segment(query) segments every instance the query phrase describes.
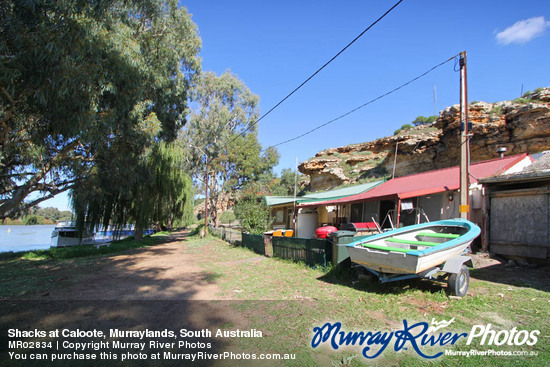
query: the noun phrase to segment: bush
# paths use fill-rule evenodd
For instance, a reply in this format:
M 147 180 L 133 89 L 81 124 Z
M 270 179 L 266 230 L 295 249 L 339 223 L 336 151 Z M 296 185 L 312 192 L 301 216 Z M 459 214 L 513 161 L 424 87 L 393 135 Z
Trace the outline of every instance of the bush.
M 402 131 L 405 130 L 413 128 L 414 127 L 410 124 L 406 124 L 402 125 L 400 129 L 396 130 L 394 133 L 394 135 L 396 135 Z
M 39 225 L 44 223 L 44 217 L 36 215 L 29 215 L 25 217 L 24 216 L 23 223 L 26 225 Z
M 238 219 L 244 231 L 253 234 L 260 234 L 268 230 L 271 223 L 269 219 L 269 211 L 264 205 L 260 204 L 256 198 L 243 198 L 235 204 L 234 210 L 236 218 Z
M 235 221 L 236 217 L 233 211 L 224 211 L 220 217 L 220 222 L 223 223 L 230 223 L 234 221 Z

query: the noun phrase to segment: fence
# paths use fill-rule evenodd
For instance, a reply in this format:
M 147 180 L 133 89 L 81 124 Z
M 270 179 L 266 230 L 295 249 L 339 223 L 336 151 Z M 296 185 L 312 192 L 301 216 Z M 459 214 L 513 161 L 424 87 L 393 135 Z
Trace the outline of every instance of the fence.
M 209 227 L 209 231 L 214 235 L 219 237 L 227 242 L 234 244 L 238 242 L 242 242 L 242 238 L 241 231 L 236 229 L 229 228 L 223 227 L 215 227 L 211 225 Z
M 330 254 L 327 254 L 330 248 L 328 241 L 317 239 L 308 239 L 288 237 L 273 237 L 272 241 L 273 251 L 273 256 L 285 259 L 291 259 L 300 261 L 304 261 L 307 265 L 312 266 L 319 265 L 326 266 L 327 262 L 327 257 L 330 261 Z
M 265 255 L 265 251 L 264 236 L 260 235 L 255 235 L 246 233 L 242 233 L 242 246 L 246 248 L 250 249 L 259 254 L 264 255 Z
M 304 261 L 307 265 L 312 266 L 320 265 L 327 266 L 327 259 L 331 261 L 331 245 L 327 240 L 313 239 L 308 239 L 288 237 L 276 237 L 259 235 L 237 232 L 236 230 L 222 227 L 217 228 L 211 227 L 210 229 L 213 234 L 220 237 L 226 241 L 232 243 L 240 241 L 241 246 L 249 249 L 261 255 L 264 255 L 299 261 Z

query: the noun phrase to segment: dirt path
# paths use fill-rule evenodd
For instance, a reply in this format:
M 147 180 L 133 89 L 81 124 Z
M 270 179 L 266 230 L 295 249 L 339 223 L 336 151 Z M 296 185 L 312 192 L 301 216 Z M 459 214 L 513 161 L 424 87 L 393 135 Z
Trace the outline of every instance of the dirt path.
M 94 263 L 87 269 L 80 268 L 81 273 L 76 274 L 70 278 L 60 279 L 58 286 L 47 297 L 51 300 L 215 300 L 219 289 L 212 280 L 212 275 L 200 267 L 200 263 L 210 255 L 209 244 L 204 245 L 199 251 L 187 248 L 186 232 L 174 232 L 166 243 L 151 247 L 134 250 L 107 258 L 103 258 Z
M 201 268 L 200 264 L 214 255 L 207 242 L 197 246 L 195 241 L 186 241 L 185 232 L 176 232 L 171 235 L 167 243 L 130 251 L 119 255 L 90 259 L 86 266 L 67 263 L 51 271 L 55 278 L 55 287 L 46 292 L 37 290 L 25 296 L 26 300 L 12 300 L 0 303 L 0 329 L 45 330 L 103 330 L 108 336 L 111 329 L 128 330 L 152 330 L 156 331 L 171 330 L 177 335 L 183 330 L 192 331 L 211 330 L 212 336 L 192 336 L 181 339 L 191 343 L 209 343 L 211 347 L 202 349 L 214 354 L 232 350 L 232 341 L 214 337 L 217 328 L 248 330 L 251 324 L 245 316 L 231 308 L 231 300 L 217 296 L 220 290 L 215 281 L 216 276 Z M 173 353 L 196 352 L 196 347 L 174 347 Z M 161 365 L 181 365 L 182 362 L 162 361 Z M 212 365 L 212 361 L 200 361 L 197 365 Z M 160 341 L 173 342 L 174 338 L 167 339 L 159 338 Z M 158 349 L 148 349 L 148 353 L 158 352 Z

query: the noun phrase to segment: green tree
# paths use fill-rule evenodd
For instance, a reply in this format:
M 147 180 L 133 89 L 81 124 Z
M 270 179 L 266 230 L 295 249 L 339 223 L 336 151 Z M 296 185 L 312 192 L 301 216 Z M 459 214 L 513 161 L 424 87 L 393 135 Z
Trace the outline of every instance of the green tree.
M 143 155 L 154 141 L 174 139 L 177 131 L 185 122 L 187 92 L 194 76 L 200 68 L 198 53 L 200 42 L 195 25 L 184 8 L 178 8 L 177 0 L 92 0 L 22 1 L 8 0 L 0 3 L 0 114 L 0 219 L 14 215 L 76 185 L 109 169 L 120 170 L 122 176 L 110 180 L 110 184 L 123 185 L 130 172 L 136 174 Z M 28 195 L 38 192 L 37 199 L 28 200 Z M 101 193 L 101 187 L 92 189 Z
M 217 212 L 220 207 L 221 193 L 235 197 L 237 190 L 241 189 L 247 182 L 258 180 L 261 175 L 269 171 L 278 163 L 278 153 L 274 148 L 262 149 L 257 137 L 257 132 L 253 124 L 258 117 L 258 97 L 252 93 L 245 84 L 228 71 L 219 76 L 211 72 L 203 73 L 193 94 L 195 103 L 192 107 L 189 126 L 181 138 L 181 144 L 188 149 L 190 158 L 189 165 L 195 179 L 202 183 L 202 189 L 208 188 L 208 216 L 217 224 Z
M 294 195 L 295 185 L 295 179 L 297 182 L 300 177 L 296 180 L 295 171 L 287 168 L 282 170 L 280 178 L 275 179 L 272 183 L 269 188 L 269 194 L 277 196 L 290 196 Z M 297 191 L 301 189 L 297 187 Z
M 154 145 L 146 154 L 142 155 L 140 163 L 132 165 L 132 173 L 128 170 L 114 173 L 109 171 L 99 173 L 89 180 L 83 181 L 76 186 L 73 192 L 73 205 L 76 211 L 79 229 L 110 225 L 120 228 L 129 223 L 135 223 L 135 239 L 140 241 L 144 229 L 154 223 L 170 228 L 177 222 L 186 225 L 192 221 L 193 195 L 191 179 L 184 169 L 185 162 L 182 149 L 177 144 L 160 142 Z M 120 162 L 115 165 L 120 167 Z
M 419 116 L 414 120 L 412 122 L 413 125 L 416 126 L 422 125 L 426 125 L 431 123 L 437 119 L 437 116 L 433 115 L 435 116 L 424 117 L 426 116 Z
M 45 219 L 41 216 L 37 215 L 28 215 L 23 218 L 23 223 L 26 225 L 38 225 L 43 224 L 44 220 Z
M 269 211 L 267 207 L 262 204 L 262 197 L 249 193 L 242 196 L 237 202 L 234 207 L 234 212 L 236 217 L 239 221 L 245 232 L 256 234 L 260 234 L 268 230 L 270 226 Z

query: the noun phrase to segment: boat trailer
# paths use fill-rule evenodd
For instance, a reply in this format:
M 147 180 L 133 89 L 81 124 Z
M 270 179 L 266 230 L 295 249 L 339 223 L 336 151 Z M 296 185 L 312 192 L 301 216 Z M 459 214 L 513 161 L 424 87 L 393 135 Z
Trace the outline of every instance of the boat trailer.
M 459 297 L 465 296 L 468 289 L 470 276 L 468 266 L 474 268 L 472 257 L 463 255 L 453 257 L 448 259 L 445 263 L 426 270 L 419 273 L 405 274 L 397 274 L 380 272 L 365 266 L 361 266 L 373 274 L 378 277 L 380 283 L 385 283 L 419 278 L 424 279 L 430 279 L 442 281 L 447 280 L 449 292 Z

